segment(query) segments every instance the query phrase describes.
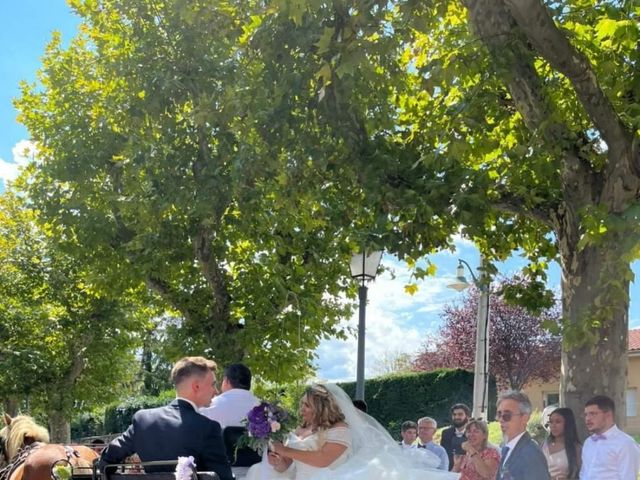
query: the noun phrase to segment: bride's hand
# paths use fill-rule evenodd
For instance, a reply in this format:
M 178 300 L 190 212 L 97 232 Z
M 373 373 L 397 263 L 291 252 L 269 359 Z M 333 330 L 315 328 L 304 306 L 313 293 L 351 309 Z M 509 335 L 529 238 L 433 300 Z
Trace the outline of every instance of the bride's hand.
M 283 462 L 283 458 L 279 455 L 275 453 L 270 451 L 267 456 L 268 463 L 273 466 L 277 466 L 282 464 Z
M 273 442 L 270 446 L 271 451 L 279 456 L 283 454 L 284 452 L 284 445 L 280 442 Z

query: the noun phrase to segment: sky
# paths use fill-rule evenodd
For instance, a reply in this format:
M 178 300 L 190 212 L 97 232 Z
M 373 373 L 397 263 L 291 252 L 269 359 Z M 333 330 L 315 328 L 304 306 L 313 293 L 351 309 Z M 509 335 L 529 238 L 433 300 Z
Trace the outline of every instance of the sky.
M 479 253 L 472 243 L 459 238 L 456 242 L 456 251 L 435 254 L 429 258 L 438 268 L 436 275 L 419 282 L 419 291 L 412 296 L 404 292 L 404 286 L 410 282 L 410 273 L 403 263 L 388 254 L 383 257 L 382 263 L 386 270 L 369 285 L 365 357 L 365 375 L 370 378 L 380 371 L 381 359 L 394 357 L 401 353 L 415 354 L 429 335 L 436 335 L 440 325 L 440 316 L 444 305 L 461 300 L 461 294 L 446 287 L 455 277 L 458 258 L 465 259 L 475 270 L 479 263 Z M 28 146 L 29 133 L 17 121 L 12 99 L 19 95 L 20 80 L 34 81 L 45 48 L 54 30 L 61 32 L 64 45 L 74 36 L 79 22 L 63 0 L 0 0 L 0 16 L 5 19 L 0 34 L 2 49 L 0 56 L 0 192 L 5 182 L 18 174 L 18 165 L 25 164 L 24 148 Z M 347 341 L 325 340 L 317 350 L 317 377 L 328 380 L 355 380 L 357 341 L 353 335 Z M 630 328 L 640 328 L 640 262 L 636 262 L 633 267 L 637 280 L 631 287 Z M 524 263 L 523 259 L 516 256 L 497 266 L 500 274 L 506 276 L 516 272 Z M 558 266 L 553 264 L 549 272 L 549 288 L 559 290 L 560 274 Z M 357 329 L 358 315 L 357 310 L 351 319 L 346 320 L 344 324 Z

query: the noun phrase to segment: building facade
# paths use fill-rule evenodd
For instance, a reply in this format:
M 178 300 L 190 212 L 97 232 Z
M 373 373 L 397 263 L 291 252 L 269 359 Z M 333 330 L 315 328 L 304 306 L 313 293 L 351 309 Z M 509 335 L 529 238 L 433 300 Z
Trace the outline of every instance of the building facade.
M 629 434 L 640 434 L 640 407 L 639 403 L 640 397 L 640 329 L 634 329 L 629 331 L 628 367 L 627 376 L 626 409 L 627 425 L 625 429 Z M 547 383 L 533 382 L 528 385 L 524 390 L 531 400 L 534 409 L 539 410 L 543 410 L 547 405 L 559 404 L 559 380 Z

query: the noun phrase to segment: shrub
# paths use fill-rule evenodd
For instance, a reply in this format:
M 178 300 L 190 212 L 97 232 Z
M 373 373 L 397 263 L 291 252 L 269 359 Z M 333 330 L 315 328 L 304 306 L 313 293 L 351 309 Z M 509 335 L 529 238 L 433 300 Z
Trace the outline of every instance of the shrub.
M 133 415 L 140 409 L 152 408 L 166 405 L 175 398 L 175 392 L 172 390 L 164 392 L 158 396 L 138 396 L 130 397 L 116 404 L 112 404 L 105 409 L 104 432 L 108 434 L 115 433 L 119 433 L 125 431 L 131 423 Z
M 435 419 L 439 426 L 445 426 L 450 424 L 450 406 L 456 403 L 464 403 L 471 406 L 472 402 L 473 382 L 473 373 L 459 369 L 445 369 L 429 372 L 405 373 L 371 379 L 365 382 L 365 400 L 368 406 L 369 413 L 388 429 L 395 438 L 399 438 L 400 428 L 403 421 L 410 420 L 416 420 L 424 416 L 429 416 Z M 489 402 L 490 406 L 489 419 L 495 415 L 495 386 L 490 383 L 490 395 Z M 355 381 L 339 385 L 353 398 L 355 393 Z

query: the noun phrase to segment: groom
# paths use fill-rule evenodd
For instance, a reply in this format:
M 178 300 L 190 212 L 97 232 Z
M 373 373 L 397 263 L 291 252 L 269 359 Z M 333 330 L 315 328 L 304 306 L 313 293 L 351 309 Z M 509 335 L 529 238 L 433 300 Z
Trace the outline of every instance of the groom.
M 122 435 L 112 441 L 103 451 L 98 465 L 103 473 L 108 464 L 120 463 L 127 457 L 134 453 L 138 454 L 142 462 L 166 460 L 176 460 L 180 456 L 193 456 L 198 471 L 215 471 L 222 480 L 232 480 L 233 478 L 226 454 L 219 423 L 197 413 L 197 408 L 208 406 L 216 393 L 215 362 L 201 357 L 185 357 L 177 362 L 172 369 L 171 378 L 175 386 L 177 397 L 169 406 L 138 411 L 134 416 L 132 424 Z M 155 467 L 154 471 L 158 469 L 172 471 L 175 467 Z

